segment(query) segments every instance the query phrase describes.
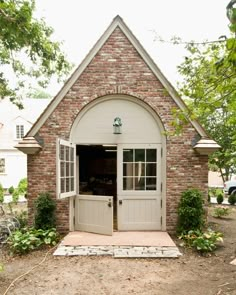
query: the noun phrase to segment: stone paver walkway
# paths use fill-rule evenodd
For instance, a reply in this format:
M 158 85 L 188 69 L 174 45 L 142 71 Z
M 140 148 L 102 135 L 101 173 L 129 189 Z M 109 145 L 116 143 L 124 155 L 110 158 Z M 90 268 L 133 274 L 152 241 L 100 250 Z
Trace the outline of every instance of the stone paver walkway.
M 169 247 L 161 246 L 156 247 L 152 246 L 148 247 L 140 246 L 65 246 L 61 244 L 54 253 L 53 255 L 58 256 L 112 256 L 115 258 L 176 258 L 182 255 L 176 246 Z

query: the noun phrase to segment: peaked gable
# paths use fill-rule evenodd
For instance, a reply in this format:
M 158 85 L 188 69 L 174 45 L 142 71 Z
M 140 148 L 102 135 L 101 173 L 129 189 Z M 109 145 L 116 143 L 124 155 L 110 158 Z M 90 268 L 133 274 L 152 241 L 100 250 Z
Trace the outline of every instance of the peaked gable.
M 165 77 L 152 59 L 143 47 L 138 40 L 124 22 L 120 16 L 117 16 L 94 46 L 79 66 L 67 81 L 63 87 L 48 106 L 43 113 L 36 122 L 26 136 L 35 136 L 41 127 L 56 108 L 61 101 L 67 93 L 76 82 L 98 53 L 114 32 L 119 29 L 126 37 L 152 72 L 168 92 L 176 104 L 181 110 L 186 111 L 187 107 L 174 88 L 170 83 Z M 196 121 L 191 121 L 192 124 L 201 137 L 208 137 L 205 131 L 200 124 Z

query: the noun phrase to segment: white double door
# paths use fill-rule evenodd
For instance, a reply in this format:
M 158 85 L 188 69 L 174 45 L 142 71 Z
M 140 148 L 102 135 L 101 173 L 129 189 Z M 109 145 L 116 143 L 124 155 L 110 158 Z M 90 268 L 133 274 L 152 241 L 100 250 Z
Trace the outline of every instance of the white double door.
M 118 230 L 161 230 L 161 190 L 162 186 L 161 179 L 161 145 L 155 144 L 144 144 L 146 145 L 134 144 L 130 145 L 126 144 L 118 144 L 117 148 L 117 212 Z M 75 230 L 79 230 L 84 231 L 108 235 L 112 235 L 113 231 L 113 213 L 114 208 L 113 200 L 113 196 L 83 195 L 76 195 L 75 210 Z

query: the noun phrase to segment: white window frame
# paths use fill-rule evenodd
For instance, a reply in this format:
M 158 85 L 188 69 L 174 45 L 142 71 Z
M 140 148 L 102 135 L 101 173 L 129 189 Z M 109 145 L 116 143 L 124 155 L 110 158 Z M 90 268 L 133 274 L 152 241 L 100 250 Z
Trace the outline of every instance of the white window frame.
M 16 124 L 15 129 L 15 138 L 18 140 L 22 139 L 24 137 L 25 133 L 25 126 L 22 124 Z
M 157 194 L 161 194 L 161 180 L 162 182 L 161 173 L 161 145 L 159 144 L 122 144 L 118 145 L 118 152 L 117 163 L 118 169 L 117 174 L 118 172 L 117 178 L 119 179 L 118 186 L 118 195 L 135 196 L 145 195 L 149 196 Z M 157 159 L 156 166 L 157 164 L 156 179 L 156 190 L 124 190 L 123 187 L 123 149 L 156 149 L 157 151 Z
M 2 174 L 6 174 L 6 158 L 2 157 L 0 157 L 0 163 L 2 159 L 4 164 L 4 166 L 3 164 L 4 170 L 2 173 L 0 169 L 0 176 Z
M 56 157 L 57 167 L 56 172 L 57 176 L 57 197 L 60 199 L 69 197 L 77 195 L 76 194 L 76 186 L 77 188 L 76 181 L 76 145 L 71 143 L 71 142 L 63 140 L 64 139 L 57 139 L 57 144 Z M 74 149 L 73 154 L 73 161 L 71 161 L 71 151 L 70 149 L 69 156 L 69 162 L 72 163 L 73 163 L 73 176 L 69 175 L 70 176 L 68 177 L 73 178 L 74 184 L 74 189 L 70 191 L 66 192 L 61 192 L 61 178 L 62 180 L 61 173 L 61 162 L 62 160 L 60 158 L 60 146 L 63 146 L 61 145 Z M 69 174 L 70 174 L 70 168 L 69 170 Z M 68 175 L 64 176 L 65 177 Z

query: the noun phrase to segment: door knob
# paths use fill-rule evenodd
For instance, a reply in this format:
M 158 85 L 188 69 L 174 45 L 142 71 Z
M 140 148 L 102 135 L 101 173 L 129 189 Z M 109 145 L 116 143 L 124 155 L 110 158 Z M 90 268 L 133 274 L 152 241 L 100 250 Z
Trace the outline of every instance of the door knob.
M 112 201 L 110 199 L 108 202 L 108 207 L 112 207 Z
M 119 200 L 119 205 L 122 205 L 122 200 Z

